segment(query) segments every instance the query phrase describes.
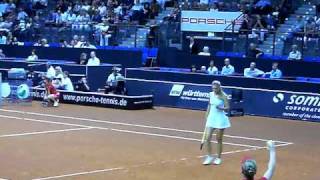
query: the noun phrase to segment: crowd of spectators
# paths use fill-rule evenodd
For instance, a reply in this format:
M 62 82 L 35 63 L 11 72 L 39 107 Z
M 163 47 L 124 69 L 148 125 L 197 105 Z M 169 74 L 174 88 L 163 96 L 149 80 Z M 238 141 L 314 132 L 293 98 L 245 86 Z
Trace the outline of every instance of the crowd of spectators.
M 159 13 L 164 6 L 164 2 L 155 0 L 148 1 L 120 0 L 110 0 L 106 1 L 98 0 L 60 0 L 53 2 L 49 9 L 47 0 L 28 0 L 24 1 L 12 0 L 8 0 L 0 2 L 0 44 L 18 44 L 17 42 L 35 41 L 36 40 L 42 41 L 44 39 L 43 32 L 44 27 L 56 27 L 57 31 L 62 31 L 66 29 L 89 31 L 89 33 L 94 32 L 93 35 L 98 45 L 105 46 L 109 45 L 109 38 L 113 36 L 115 32 L 115 24 L 119 25 L 138 24 L 143 25 L 147 23 L 149 19 L 154 19 Z M 52 4 L 56 6 L 52 10 Z M 73 46 L 71 41 L 69 46 Z
M 278 68 L 279 64 L 277 62 L 273 63 L 270 71 L 266 72 L 263 71 L 257 68 L 255 62 L 251 62 L 249 67 L 244 69 L 242 74 L 236 73 L 234 66 L 230 63 L 230 59 L 227 57 L 224 61 L 224 65 L 221 69 L 221 71 L 216 67 L 213 60 L 211 60 L 209 65 L 208 68 L 205 66 L 201 66 L 199 70 L 197 70 L 196 66 L 194 65 L 193 64 L 190 70 L 191 73 L 201 73 L 211 75 L 235 76 L 243 75 L 244 77 L 251 78 L 258 78 L 258 77 L 274 79 L 278 79 L 283 77 L 282 71 Z

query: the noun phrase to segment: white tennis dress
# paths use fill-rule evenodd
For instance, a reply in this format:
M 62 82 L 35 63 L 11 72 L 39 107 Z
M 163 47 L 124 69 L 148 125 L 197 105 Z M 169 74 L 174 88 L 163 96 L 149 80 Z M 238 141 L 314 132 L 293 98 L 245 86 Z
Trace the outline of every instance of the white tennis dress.
M 224 101 L 217 96 L 214 92 L 210 92 L 210 101 L 209 99 L 210 110 L 209 114 L 207 118 L 206 127 L 208 127 L 218 129 L 223 129 L 231 127 L 231 125 L 228 117 L 227 117 L 225 112 L 216 108 L 218 106 L 224 107 Z

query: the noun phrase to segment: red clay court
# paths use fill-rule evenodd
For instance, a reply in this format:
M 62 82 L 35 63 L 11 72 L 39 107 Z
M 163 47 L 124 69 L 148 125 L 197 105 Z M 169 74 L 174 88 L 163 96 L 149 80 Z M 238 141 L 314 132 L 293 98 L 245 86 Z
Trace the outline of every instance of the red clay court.
M 277 149 L 277 165 L 274 180 L 292 179 L 297 180 L 303 179 L 314 180 L 320 179 L 320 172 L 318 171 L 320 148 L 318 137 L 320 137 L 320 124 L 316 123 L 248 116 L 231 118 L 232 127 L 226 131 L 223 164 L 219 166 L 205 166 L 201 164 L 204 153 L 198 150 L 204 124 L 204 111 L 197 111 L 155 107 L 154 110 L 130 111 L 62 104 L 59 108 L 43 108 L 39 102 L 34 102 L 32 106 L 3 106 L 0 112 L 1 127 L 0 136 L 1 147 L 0 151 L 1 161 L 0 175 L 2 179 L 22 180 L 37 179 L 59 179 L 144 180 L 158 180 L 203 179 L 230 180 L 241 179 L 240 162 L 243 157 L 248 155 L 256 159 L 258 163 L 258 175 L 262 175 L 266 168 L 269 156 L 265 147 L 265 142 L 270 139 L 276 141 Z

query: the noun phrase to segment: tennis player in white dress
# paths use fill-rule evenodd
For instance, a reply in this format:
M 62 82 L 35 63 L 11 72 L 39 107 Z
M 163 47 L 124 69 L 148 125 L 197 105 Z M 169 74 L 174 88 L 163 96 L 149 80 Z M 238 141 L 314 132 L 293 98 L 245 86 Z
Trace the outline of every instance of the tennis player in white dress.
M 218 165 L 222 163 L 221 157 L 223 146 L 223 141 L 222 143 L 224 131 L 227 128 L 231 127 L 231 125 L 229 119 L 226 115 L 226 112 L 229 108 L 229 104 L 227 96 L 223 91 L 221 87 L 221 83 L 218 81 L 213 81 L 212 84 L 212 92 L 210 92 L 210 98 L 206 114 L 206 119 L 207 119 L 203 138 L 203 142 L 207 149 L 207 155 L 203 163 L 205 165 L 209 165 L 213 163 L 213 164 Z M 214 131 L 216 131 L 217 149 L 217 156 L 215 159 L 212 155 L 212 150 L 211 143 L 212 135 Z

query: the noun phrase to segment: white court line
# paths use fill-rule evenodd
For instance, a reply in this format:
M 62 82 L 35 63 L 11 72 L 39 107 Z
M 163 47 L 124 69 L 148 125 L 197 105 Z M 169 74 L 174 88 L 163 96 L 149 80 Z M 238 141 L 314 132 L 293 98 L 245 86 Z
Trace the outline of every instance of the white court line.
M 14 110 L 0 109 L 0 111 L 8 112 L 12 112 L 16 113 L 34 115 L 41 116 L 58 118 L 69 119 L 77 120 L 82 121 L 95 122 L 102 123 L 119 125 L 136 127 L 140 127 L 144 128 L 155 129 L 171 131 L 189 133 L 198 134 L 202 134 L 203 132 L 188 130 L 177 129 L 171 128 L 162 127 L 154 126 L 142 125 L 138 124 L 134 124 L 118 122 L 102 120 L 98 120 L 85 118 L 74 117 L 68 116 L 55 115 L 49 114 L 40 113 L 30 112 L 20 111 Z M 261 141 L 265 142 L 269 141 L 266 139 L 256 138 L 239 136 L 229 135 L 224 135 L 224 137 L 227 137 L 241 139 L 257 141 Z M 287 143 L 289 142 L 281 141 L 276 141 L 274 142 L 281 143 Z
M 117 167 L 119 168 L 113 168 L 105 169 L 90 171 L 75 173 L 62 175 L 47 177 L 32 179 L 35 180 L 42 180 L 55 179 L 69 177 L 78 176 L 92 174 L 100 173 L 104 172 L 108 172 L 121 170 L 125 170 L 125 168 L 121 167 Z
M 27 136 L 34 135 L 46 134 L 57 133 L 63 132 L 76 131 L 84 130 L 93 129 L 93 128 L 88 127 L 86 128 L 80 128 L 66 129 L 58 130 L 42 131 L 32 132 L 24 133 L 10 134 L 4 135 L 0 135 L 0 138 L 13 137 Z
M 55 176 L 45 177 L 33 179 L 34 180 L 42 180 L 57 179 L 66 177 L 70 177 L 77 176 L 95 174 L 105 172 L 120 171 L 124 170 L 128 170 L 132 168 L 137 168 L 155 165 L 158 164 L 163 164 L 175 162 L 186 161 L 193 158 L 184 158 L 186 157 L 175 160 L 169 160 L 158 162 L 150 162 L 141 164 L 133 165 L 132 165 L 128 167 L 108 168 L 108 169 L 95 170 L 82 172 L 67 174 Z M 267 149 L 267 147 L 259 147 L 257 148 L 251 148 L 240 150 L 236 150 L 224 152 L 221 154 L 225 155 L 228 155 L 245 152 L 254 151 L 258 150 Z M 289 145 L 289 143 L 284 145 L 285 144 L 276 145 L 276 147 Z M 193 157 L 196 158 L 202 158 L 205 156 L 196 156 L 198 157 Z
M 95 174 L 99 173 L 116 171 L 127 170 L 131 168 L 136 168 L 154 165 L 157 164 L 162 164 L 174 162 L 186 161 L 187 160 L 192 158 L 181 158 L 178 160 L 170 160 L 158 162 L 150 162 L 136 165 L 132 165 L 128 167 L 121 167 L 104 169 L 88 171 L 75 173 L 61 175 L 46 177 L 36 178 L 32 180 L 42 180 L 57 179 L 67 177 L 71 177 L 85 175 Z M 225 155 L 238 153 L 252 151 L 260 149 L 261 149 L 265 148 L 263 147 L 259 148 L 250 148 L 242 150 L 237 150 L 224 152 L 221 154 Z M 196 156 L 198 157 L 193 157 L 196 158 L 200 158 L 203 156 Z
M 107 130 L 119 132 L 135 134 L 150 136 L 158 137 L 162 137 L 167 138 L 184 140 L 191 141 L 201 142 L 201 140 L 199 139 L 192 138 L 188 138 L 181 136 L 177 136 L 162 134 L 153 133 L 149 133 L 138 131 L 134 131 L 119 129 L 111 128 L 113 129 L 96 126 L 91 126 L 75 124 L 68 123 L 64 123 L 52 121 L 43 120 L 27 118 L 24 118 L 12 116 L 8 116 L 0 115 L 0 117 L 12 118 L 14 119 L 26 121 L 40 122 L 45 123 L 56 124 L 74 126 L 79 126 L 85 128 L 97 129 L 102 130 Z M 261 146 L 257 146 L 242 144 L 232 143 L 224 142 L 224 144 L 229 145 L 244 147 L 255 148 L 261 148 Z M 211 141 L 214 143 L 216 143 L 216 141 Z

